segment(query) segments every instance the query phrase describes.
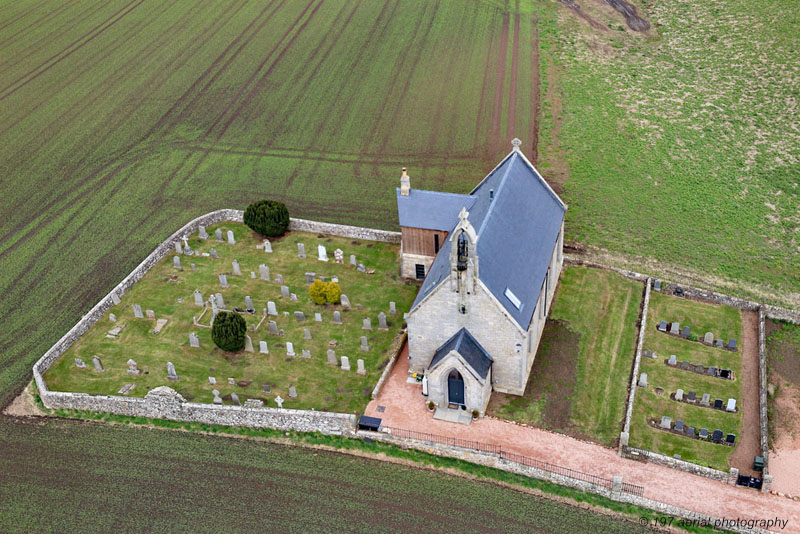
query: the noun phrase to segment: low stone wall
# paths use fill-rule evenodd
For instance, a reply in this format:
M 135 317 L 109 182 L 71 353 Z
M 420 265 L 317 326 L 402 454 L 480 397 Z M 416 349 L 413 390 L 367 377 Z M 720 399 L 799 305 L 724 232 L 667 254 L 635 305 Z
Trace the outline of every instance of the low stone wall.
M 650 451 L 627 446 L 620 447 L 620 455 L 626 458 L 641 460 L 665 466 L 696 475 L 726 483 L 729 483 L 729 473 L 703 466 Z
M 645 278 L 645 290 L 642 308 L 642 317 L 640 323 L 632 374 L 625 419 L 623 430 L 620 435 L 619 444 L 619 449 L 621 455 L 622 449 L 628 445 L 633 407 L 639 374 L 641 360 L 643 341 L 646 330 L 647 318 L 651 287 L 651 278 Z
M 115 304 L 115 300 L 119 299 L 157 263 L 174 250 L 174 243 L 180 241 L 182 236 L 197 232 L 200 226 L 207 226 L 224 221 L 243 222 L 243 210 L 222 209 L 197 217 L 169 236 L 128 275 L 85 315 L 34 364 L 33 375 L 41 398 L 45 406 L 51 409 L 66 409 L 100 411 L 125 415 L 235 426 L 242 426 L 334 434 L 352 434 L 356 427 L 355 415 L 324 412 L 266 408 L 249 408 L 234 406 L 218 406 L 210 404 L 188 403 L 171 388 L 157 388 L 147 394 L 145 398 L 134 398 L 49 391 L 42 375 L 66 350 Z M 292 218 L 290 222 L 290 230 L 314 232 L 360 239 L 395 243 L 400 241 L 400 233 L 373 229 L 331 224 Z
M 290 222 L 289 229 L 294 231 L 315 232 L 328 235 L 332 235 L 357 239 L 395 243 L 400 243 L 401 239 L 401 233 L 381 230 L 313 221 L 295 218 L 290 218 Z
M 376 399 L 379 395 L 395 364 L 405 344 L 406 344 L 408 335 L 406 330 L 403 330 L 401 334 L 398 336 L 390 349 L 392 356 L 384 369 L 375 387 L 372 392 L 371 397 L 372 399 Z

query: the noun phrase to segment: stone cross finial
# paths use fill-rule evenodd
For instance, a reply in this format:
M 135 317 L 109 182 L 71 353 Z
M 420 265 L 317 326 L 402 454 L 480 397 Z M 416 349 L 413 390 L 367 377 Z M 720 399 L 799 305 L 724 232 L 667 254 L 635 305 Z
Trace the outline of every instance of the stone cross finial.
M 184 246 L 184 247 L 188 247 L 188 237 L 189 236 L 185 235 L 181 238 L 183 240 Z
M 460 220 L 463 221 L 467 219 L 469 215 L 469 213 L 464 206 L 462 208 L 458 215 Z
M 520 139 L 515 137 L 515 138 L 512 139 L 511 143 L 514 150 L 519 150 L 519 147 L 520 149 L 522 143 Z

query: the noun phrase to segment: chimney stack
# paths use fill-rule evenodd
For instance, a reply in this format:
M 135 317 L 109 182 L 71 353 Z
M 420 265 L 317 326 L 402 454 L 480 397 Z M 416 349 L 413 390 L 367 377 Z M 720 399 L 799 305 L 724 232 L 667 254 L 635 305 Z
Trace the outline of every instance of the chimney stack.
M 400 180 L 401 185 L 400 186 L 400 191 L 402 196 L 409 196 L 410 188 L 410 178 L 407 173 L 405 166 L 402 169 L 402 174 Z

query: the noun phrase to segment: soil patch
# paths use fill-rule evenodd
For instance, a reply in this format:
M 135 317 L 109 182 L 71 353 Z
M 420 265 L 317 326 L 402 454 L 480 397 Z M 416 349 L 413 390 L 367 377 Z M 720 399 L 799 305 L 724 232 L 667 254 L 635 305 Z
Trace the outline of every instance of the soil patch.
M 565 322 L 557 320 L 547 320 L 524 395 L 520 396 L 497 393 L 493 393 L 487 411 L 490 415 L 503 419 L 510 419 L 521 423 L 532 424 L 548 429 L 574 435 L 570 421 L 571 401 L 576 385 L 580 335 L 569 330 Z
M 768 319 L 765 323 L 767 342 L 767 349 L 768 367 L 771 375 L 774 370 L 782 378 L 796 386 L 800 386 L 800 347 L 786 339 L 778 339 L 771 334 L 782 329 L 782 324 Z
M 650 29 L 650 23 L 639 15 L 635 6 L 624 0 L 603 0 L 604 3 L 610 6 L 624 17 L 628 26 L 635 31 L 644 32 Z

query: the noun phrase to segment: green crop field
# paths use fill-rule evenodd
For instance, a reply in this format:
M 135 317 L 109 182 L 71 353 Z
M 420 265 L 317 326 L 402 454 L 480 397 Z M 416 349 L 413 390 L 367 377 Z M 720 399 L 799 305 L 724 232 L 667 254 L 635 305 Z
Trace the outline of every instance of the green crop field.
M 242 223 L 224 223 L 207 227 L 211 238 L 204 241 L 194 235 L 187 241 L 196 255 L 181 257 L 182 269 L 173 267 L 174 254 L 168 254 L 125 294 L 119 305 L 113 307 L 51 366 L 44 376 L 50 390 L 115 395 L 126 382 L 135 385 L 129 396 L 144 397 L 150 389 L 163 385 L 175 388 L 186 400 L 211 403 L 214 388 L 229 404 L 231 392 L 244 398 L 257 398 L 274 407 L 273 400 L 278 395 L 285 399 L 284 407 L 353 413 L 362 412 L 390 354 L 389 350 L 402 325 L 402 313 L 409 309 L 419 285 L 399 279 L 399 246 L 297 232 L 271 240 L 272 254 L 256 248 L 263 241 Z M 245 308 L 245 296 L 251 296 L 257 313 L 244 315 L 255 352 L 228 353 L 214 346 L 210 327 L 211 306 L 197 307 L 192 294 L 196 288 L 206 299 L 216 291 L 222 296 L 226 309 Z M 314 304 L 309 298 L 305 272 L 329 278 L 335 275 L 351 306 Z M 143 310 L 152 309 L 156 318 L 169 320 L 158 335 L 153 334 L 154 322 L 146 318 L 136 319 L 130 305 L 138 303 Z M 366 266 L 367 272 L 358 272 L 353 266 L 333 262 L 333 251 L 340 248 Z M 343 371 L 327 363 L 326 351 L 332 348 L 334 342 L 337 357 L 349 356 L 351 371 Z M 215 229 L 234 232 L 236 244 L 215 241 L 213 237 Z M 250 272 L 258 273 L 262 263 L 270 267 L 270 281 L 251 278 Z M 166 362 L 173 362 L 179 378 L 175 383 L 166 379 Z M 331 260 L 325 264 L 317 259 L 317 244 L 325 245 Z M 135 376 L 127 374 L 127 359 L 136 361 L 141 373 Z M 274 321 L 284 336 L 269 335 L 267 321 Z M 280 287 L 285 284 L 297 297 L 296 301 L 281 296 Z M 96 372 L 90 362 L 97 354 L 105 370 Z M 267 301 L 275 302 L 278 316 L 267 316 Z M 356 374 L 357 359 L 364 359 L 366 376 Z M 198 335 L 200 348 L 190 348 L 189 333 Z M 385 313 L 388 329 L 379 329 L 378 313 Z M 305 245 L 308 257 L 298 258 L 298 243 Z M 360 336 L 368 337 L 369 351 L 360 349 Z M 226 274 L 229 288 L 220 288 L 219 274 Z M 372 330 L 362 330 L 362 319 L 370 317 Z M 231 274 L 233 259 L 240 265 L 241 275 Z M 286 342 L 292 342 L 296 356 L 288 358 Z M 269 354 L 260 354 L 259 341 L 266 341 Z M 389 301 L 397 303 L 397 314 L 389 314 Z M 289 386 L 296 386 L 298 398 L 289 398 Z M 76 357 L 87 363 L 87 369 L 76 368 Z M 121 327 L 119 335 L 109 339 L 107 332 Z M 293 314 L 299 311 L 305 314 L 305 321 L 297 321 Z M 333 324 L 333 315 L 337 310 L 341 316 L 340 324 Z M 261 389 L 264 384 L 271 385 L 269 395 Z M 310 350 L 310 358 L 301 357 L 302 350 Z M 219 258 L 196 254 L 208 254 L 213 249 Z M 216 385 L 208 384 L 210 375 L 217 379 Z M 308 329 L 311 339 L 304 339 L 304 328 Z M 108 314 L 115 313 L 117 321 L 112 323 Z M 228 385 L 228 377 L 233 378 L 237 385 Z M 317 323 L 313 314 L 320 313 L 321 321 Z M 275 282 L 278 275 L 282 276 L 283 284 Z

